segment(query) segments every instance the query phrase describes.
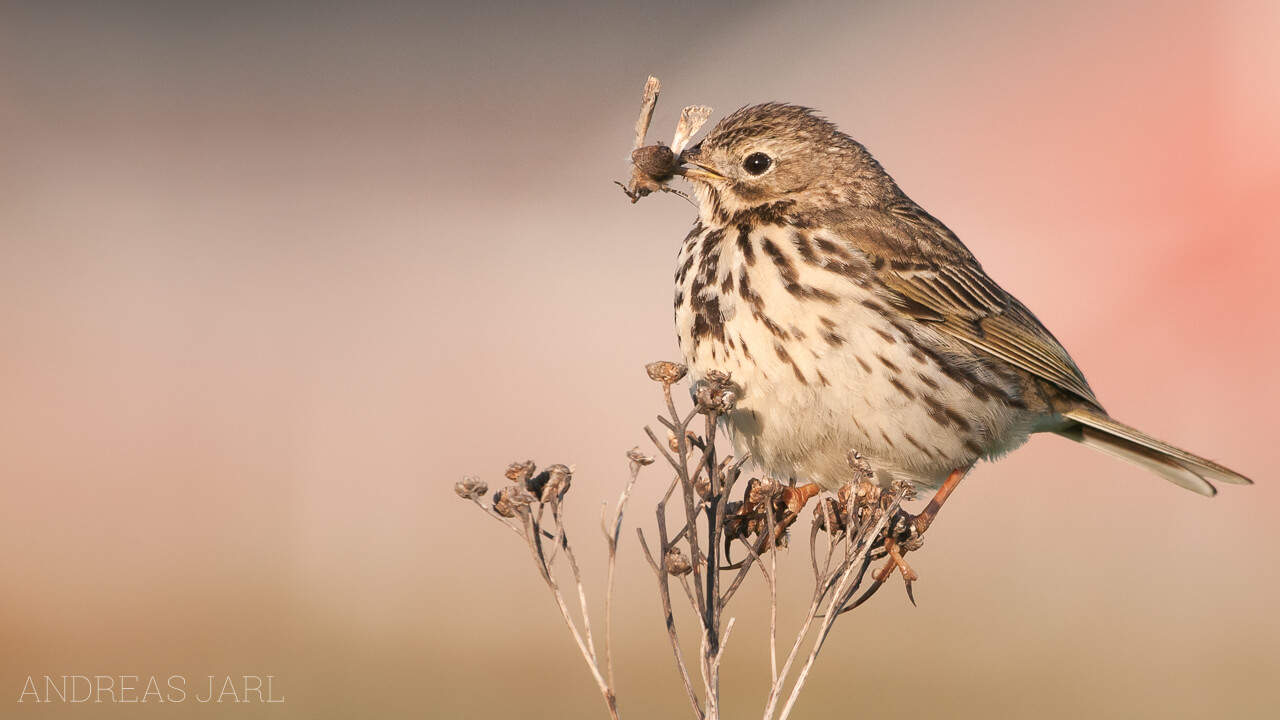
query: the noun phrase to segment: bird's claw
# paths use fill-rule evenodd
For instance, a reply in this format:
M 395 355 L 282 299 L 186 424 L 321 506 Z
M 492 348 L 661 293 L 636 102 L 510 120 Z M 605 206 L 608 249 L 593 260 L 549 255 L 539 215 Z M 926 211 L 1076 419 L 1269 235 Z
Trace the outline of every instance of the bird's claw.
M 797 521 L 800 512 L 811 498 L 821 492 L 817 485 L 785 486 L 773 479 L 752 479 L 748 484 L 743 501 L 735 507 L 731 504 L 732 511 L 726 516 L 724 535 L 724 556 L 728 561 L 733 540 L 746 540 L 751 536 L 762 537 L 768 534 L 771 525 L 773 533 L 771 538 L 760 546 L 761 550 L 785 546 L 788 528 Z M 721 568 L 729 570 L 740 568 L 746 560 Z

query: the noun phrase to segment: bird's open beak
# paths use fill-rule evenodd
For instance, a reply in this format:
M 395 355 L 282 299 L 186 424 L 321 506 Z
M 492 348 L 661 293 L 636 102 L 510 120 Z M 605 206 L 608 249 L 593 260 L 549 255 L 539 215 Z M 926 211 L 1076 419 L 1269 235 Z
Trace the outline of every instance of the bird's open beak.
M 683 151 L 680 157 L 681 164 L 676 172 L 683 175 L 688 179 L 708 182 L 724 180 L 725 176 L 721 175 L 709 166 L 701 163 L 701 143 Z

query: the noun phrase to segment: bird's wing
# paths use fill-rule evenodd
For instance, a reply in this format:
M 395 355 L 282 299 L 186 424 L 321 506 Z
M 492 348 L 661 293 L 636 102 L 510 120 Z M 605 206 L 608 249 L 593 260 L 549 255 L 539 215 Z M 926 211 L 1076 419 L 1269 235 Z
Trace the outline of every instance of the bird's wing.
M 1097 398 L 1065 349 L 1027 308 L 987 276 L 971 253 L 946 227 L 913 204 L 891 210 L 891 224 L 861 222 L 851 217 L 843 225 L 841 234 L 866 253 L 884 287 L 889 301 L 905 314 L 978 349 L 995 356 L 1097 406 Z

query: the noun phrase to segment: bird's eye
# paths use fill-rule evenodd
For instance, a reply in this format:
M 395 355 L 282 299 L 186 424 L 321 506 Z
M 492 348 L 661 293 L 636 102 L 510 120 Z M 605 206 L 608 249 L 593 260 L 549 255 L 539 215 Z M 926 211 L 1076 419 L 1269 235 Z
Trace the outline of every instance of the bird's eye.
M 750 175 L 760 175 L 770 168 L 772 160 L 766 153 L 757 152 L 751 154 L 746 157 L 743 163 L 743 167 Z

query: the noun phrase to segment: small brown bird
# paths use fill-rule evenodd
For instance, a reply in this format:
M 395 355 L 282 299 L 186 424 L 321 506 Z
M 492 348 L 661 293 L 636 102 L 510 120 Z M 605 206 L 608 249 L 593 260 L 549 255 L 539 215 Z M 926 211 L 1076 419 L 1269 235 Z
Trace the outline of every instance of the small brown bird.
M 1066 351 L 1027 308 L 988 277 L 972 254 L 950 230 L 908 198 L 865 148 L 808 108 L 773 103 L 741 109 L 718 124 L 701 143 L 683 153 L 681 173 L 692 182 L 701 212 L 681 248 L 676 276 L 675 314 L 681 348 L 695 382 L 712 369 L 729 373 L 737 394 L 737 406 L 724 418 L 735 446 L 775 477 L 811 481 L 830 491 L 849 478 L 848 453 L 856 449 L 869 461 L 882 485 L 901 478 L 944 497 L 979 458 L 995 458 L 1023 444 L 1031 432 L 1053 432 L 1147 469 L 1179 485 L 1208 496 L 1216 492 L 1209 480 L 1251 485 L 1249 478 L 1111 419 Z

